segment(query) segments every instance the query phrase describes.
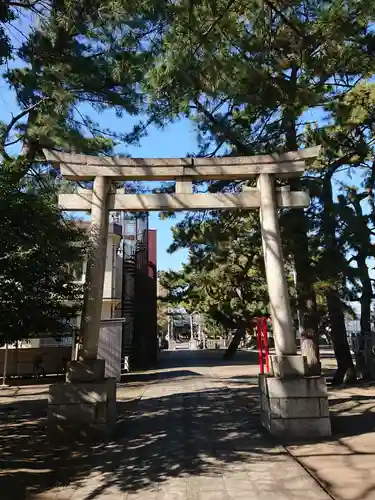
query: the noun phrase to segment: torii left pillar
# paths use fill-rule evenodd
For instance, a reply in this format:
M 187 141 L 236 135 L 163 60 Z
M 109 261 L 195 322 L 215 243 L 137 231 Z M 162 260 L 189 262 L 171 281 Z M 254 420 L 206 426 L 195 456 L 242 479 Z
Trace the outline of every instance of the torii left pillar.
M 61 436 L 80 437 L 104 437 L 110 435 L 116 423 L 116 378 L 105 378 L 105 359 L 98 359 L 100 327 L 108 232 L 109 215 L 108 210 L 108 197 L 112 180 L 104 176 L 97 176 L 94 181 L 91 211 L 92 220 L 91 225 L 89 254 L 87 263 L 86 286 L 81 322 L 81 332 L 83 347 L 79 354 L 79 360 L 68 362 L 66 384 L 54 384 L 50 386 L 48 412 L 48 425 L 51 437 Z
M 109 218 L 108 205 L 108 196 L 110 188 L 110 180 L 106 177 L 96 177 L 94 182 L 91 215 L 91 224 L 89 256 L 87 264 L 86 281 L 87 285 L 82 313 L 81 326 L 81 334 L 83 341 L 83 349 L 80 355 L 81 360 L 90 361 L 97 359 L 103 290 L 108 232 L 108 222 Z

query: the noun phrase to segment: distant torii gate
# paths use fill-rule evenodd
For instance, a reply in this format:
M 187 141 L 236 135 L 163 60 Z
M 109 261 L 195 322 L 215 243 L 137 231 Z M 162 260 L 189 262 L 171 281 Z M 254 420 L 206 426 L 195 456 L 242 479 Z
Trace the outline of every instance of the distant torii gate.
M 306 164 L 316 159 L 319 153 L 319 146 L 280 154 L 254 156 L 207 158 L 132 158 L 92 156 L 44 150 L 46 160 L 60 167 L 63 178 L 71 180 L 93 180 L 93 190 L 81 189 L 75 194 L 59 194 L 59 207 L 65 211 L 91 210 L 92 222 L 91 230 L 92 252 L 87 269 L 87 293 L 85 297 L 81 327 L 83 342 L 82 363 L 97 360 L 108 229 L 108 211 L 159 211 L 260 209 L 260 217 L 270 308 L 273 325 L 276 353 L 271 359 L 271 368 L 276 376 L 305 375 L 305 359 L 296 355 L 296 345 L 283 260 L 277 212 L 277 208 L 301 208 L 309 206 L 309 195 L 304 191 L 292 192 L 289 187 L 276 188 L 275 178 L 287 178 L 300 175 L 306 168 Z M 121 194 L 113 191 L 111 184 L 115 181 L 126 181 L 131 180 L 156 181 L 175 181 L 175 194 Z M 237 194 L 220 193 L 193 193 L 193 181 L 204 180 L 245 180 L 258 178 L 257 188 L 247 187 Z

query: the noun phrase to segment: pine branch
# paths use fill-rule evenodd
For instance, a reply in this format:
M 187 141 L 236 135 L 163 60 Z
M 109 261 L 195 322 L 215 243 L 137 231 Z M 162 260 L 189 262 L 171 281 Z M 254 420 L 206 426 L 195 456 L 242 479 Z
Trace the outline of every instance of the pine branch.
M 24 2 L 14 1 L 8 1 L 8 6 L 12 7 L 31 8 L 40 3 L 40 0 L 35 0 L 31 1 L 25 0 Z
M 198 111 L 202 113 L 212 124 L 214 129 L 216 129 L 218 135 L 221 135 L 220 139 L 222 139 L 222 136 L 226 137 L 242 154 L 247 155 L 249 151 L 249 147 L 242 143 L 238 137 L 231 131 L 226 127 L 219 123 L 219 122 L 210 111 L 209 111 L 197 100 L 194 101 Z
M 278 14 L 285 24 L 287 24 L 298 36 L 303 37 L 304 35 L 295 24 L 290 21 L 283 13 L 280 9 L 274 5 L 274 3 L 269 0 L 263 0 L 264 4 L 265 2 L 269 8 Z
M 9 155 L 5 152 L 6 142 L 6 140 L 12 129 L 18 121 L 31 112 L 40 106 L 40 104 L 50 98 L 48 97 L 44 97 L 44 98 L 40 100 L 34 104 L 26 108 L 12 118 L 12 119 L 8 125 L 5 129 L 2 140 L 1 147 L 1 151 L 4 157 L 9 161 L 10 159 Z
M 209 159 L 210 158 L 214 157 L 223 145 L 226 142 L 223 140 L 221 141 L 219 141 L 219 143 L 215 149 L 210 153 L 206 155 Z

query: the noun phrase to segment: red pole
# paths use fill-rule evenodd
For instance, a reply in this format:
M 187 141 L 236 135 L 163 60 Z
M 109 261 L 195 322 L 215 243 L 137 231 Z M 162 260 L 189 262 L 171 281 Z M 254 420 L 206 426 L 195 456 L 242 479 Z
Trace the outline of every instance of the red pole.
M 260 369 L 260 373 L 264 374 L 264 361 L 263 357 L 262 338 L 262 328 L 261 321 L 262 323 L 262 318 L 257 318 L 256 320 L 257 330 L 258 350 L 259 363 Z
M 263 343 L 264 341 L 266 368 L 266 369 L 269 374 L 270 369 L 269 368 L 269 354 L 268 341 L 267 322 L 267 318 L 265 317 L 262 318 L 263 328 Z

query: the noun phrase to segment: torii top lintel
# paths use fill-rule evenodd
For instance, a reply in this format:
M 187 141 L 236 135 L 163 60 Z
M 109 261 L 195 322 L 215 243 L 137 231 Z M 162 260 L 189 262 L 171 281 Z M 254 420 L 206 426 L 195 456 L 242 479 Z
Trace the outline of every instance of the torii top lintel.
M 47 162 L 58 165 L 64 178 L 72 180 L 90 180 L 98 176 L 103 176 L 119 180 L 137 180 L 158 181 L 175 180 L 182 177 L 186 177 L 196 180 L 205 179 L 218 180 L 222 179 L 231 180 L 247 179 L 262 173 L 274 174 L 279 177 L 291 177 L 298 175 L 306 169 L 306 165 L 316 159 L 319 154 L 320 146 L 308 148 L 279 154 L 233 157 L 199 158 L 137 158 L 93 156 L 71 153 L 67 153 L 51 150 L 43 150 Z

